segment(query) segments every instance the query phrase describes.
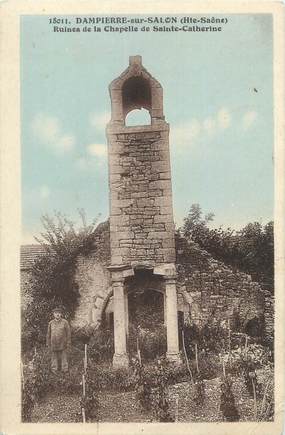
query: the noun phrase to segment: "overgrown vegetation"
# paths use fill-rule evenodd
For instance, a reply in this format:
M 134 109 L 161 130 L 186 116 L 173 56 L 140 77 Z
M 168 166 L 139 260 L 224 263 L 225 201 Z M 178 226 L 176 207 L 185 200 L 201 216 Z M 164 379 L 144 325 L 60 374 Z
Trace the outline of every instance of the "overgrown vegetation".
M 211 213 L 204 215 L 199 204 L 193 204 L 190 208 L 189 212 L 185 219 L 181 231 L 186 238 L 195 242 L 202 248 L 209 252 L 214 258 L 227 264 L 238 270 L 242 271 L 251 275 L 255 281 L 259 282 L 262 285 L 266 285 L 272 292 L 274 285 L 274 230 L 273 221 L 268 222 L 266 225 L 262 225 L 258 222 L 248 223 L 245 227 L 238 231 L 229 228 L 223 229 L 222 227 L 216 228 L 211 228 L 210 226 L 215 214 Z
M 46 328 L 51 315 L 51 311 L 56 305 L 60 305 L 65 309 L 65 318 L 71 318 L 77 305 L 79 295 L 78 286 L 75 280 L 75 265 L 79 254 L 86 254 L 95 249 L 94 243 L 97 221 L 87 224 L 84 212 L 79 209 L 79 215 L 81 219 L 81 226 L 77 229 L 74 223 L 65 216 L 57 212 L 53 218 L 45 214 L 42 219 L 42 223 L 44 230 L 41 237 L 38 241 L 44 249 L 44 254 L 37 259 L 32 267 L 31 276 L 31 285 L 29 291 L 30 296 L 28 305 L 22 315 L 22 348 L 24 352 L 29 349 L 30 344 L 43 344 L 45 340 Z
M 238 421 L 240 418 L 235 402 L 234 393 L 233 395 L 232 386 L 232 380 L 229 376 L 225 376 L 221 384 L 220 410 L 222 412 L 223 420 L 232 422 L 234 421 Z
M 178 366 L 168 363 L 164 357 L 166 352 L 166 330 L 162 323 L 163 315 L 155 309 L 151 312 L 141 310 L 135 325 L 130 318 L 128 345 L 129 355 L 142 357 L 132 359 L 132 366 L 128 369 L 115 369 L 110 365 L 114 350 L 114 338 L 112 330 L 100 328 L 95 331 L 91 328 L 73 329 L 72 340 L 73 348 L 70 357 L 70 373 L 66 375 L 53 375 L 49 368 L 49 357 L 44 347 L 46 328 L 54 305 L 63 305 L 66 317 L 71 319 L 77 305 L 79 293 L 74 274 L 78 254 L 87 254 L 96 248 L 96 221 L 87 226 L 84 214 L 81 210 L 82 225 L 78 230 L 70 220 L 58 213 L 52 218 L 43 216 L 44 231 L 40 243 L 45 249 L 43 256 L 37 260 L 32 270 L 31 299 L 23 315 L 22 334 L 22 346 L 25 362 L 22 379 L 22 421 L 30 421 L 34 405 L 48 392 L 57 391 L 61 394 L 78 394 L 79 422 L 81 417 L 80 409 L 84 408 L 86 421 L 99 421 L 99 396 L 101 391 L 127 392 L 134 389 L 142 409 L 156 421 L 167 422 L 174 421 L 174 410 L 169 397 L 169 387 L 173 384 L 184 382 L 188 385 L 192 400 L 198 408 L 203 407 L 207 399 L 207 380 L 221 379 L 220 410 L 225 421 L 237 421 L 240 417 L 234 394 L 233 379 L 237 379 L 245 385 L 249 399 L 254 401 L 256 419 L 263 420 L 272 419 L 274 414 L 273 383 L 273 356 L 270 350 L 258 344 L 258 340 L 241 333 L 238 316 L 231 325 L 210 322 L 199 327 L 192 324 L 184 325 L 183 333 L 187 362 Z M 184 223 L 183 232 L 186 238 L 193 240 L 219 260 L 250 274 L 259 282 L 273 284 L 273 223 L 269 223 L 263 227 L 258 223 L 248 224 L 242 231 L 211 229 L 209 225 L 213 218 L 212 214 L 204 216 L 198 205 L 193 205 Z M 85 373 L 86 391 L 81 397 L 83 367 L 82 356 L 85 344 L 88 344 L 88 369 Z M 266 374 L 263 379 L 259 379 L 258 372 L 261 368 Z M 28 357 L 32 345 L 37 347 Z M 257 400 L 261 402 L 258 409 Z
M 90 373 L 87 369 L 84 380 L 85 384 L 85 395 L 82 394 L 80 400 L 80 410 L 84 409 L 84 415 L 87 422 L 98 421 L 99 413 L 98 415 L 99 409 L 99 405 L 98 394 L 99 390 L 98 385 L 98 376 L 94 375 L 94 372 L 90 374 Z
M 129 334 L 128 343 L 129 351 L 131 355 L 136 355 L 138 346 L 139 346 L 143 360 L 149 361 L 166 353 L 166 328 L 163 324 L 158 326 L 154 329 L 144 328 L 137 328 L 131 324 L 129 326 Z
M 137 398 L 142 407 L 146 411 L 151 411 L 154 420 L 161 422 L 172 422 L 174 420 L 169 403 L 168 387 L 171 382 L 171 366 L 165 358 L 157 359 L 153 365 L 147 369 L 137 358 L 132 359 L 133 379 L 133 384 L 137 394 Z

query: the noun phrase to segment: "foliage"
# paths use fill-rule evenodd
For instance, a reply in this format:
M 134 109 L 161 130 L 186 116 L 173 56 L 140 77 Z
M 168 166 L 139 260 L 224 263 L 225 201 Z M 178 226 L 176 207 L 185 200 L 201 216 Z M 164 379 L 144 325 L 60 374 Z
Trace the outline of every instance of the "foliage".
M 103 390 L 108 391 L 128 391 L 133 388 L 132 373 L 130 369 L 124 368 L 113 368 L 112 366 L 108 366 L 98 365 L 92 361 L 89 362 L 89 374 L 97 378 L 98 386 L 99 391 Z
M 199 355 L 199 374 L 201 378 L 202 379 L 206 380 L 215 378 L 221 374 L 222 367 L 221 366 L 220 360 L 218 356 L 212 352 L 207 353 L 203 352 L 202 351 Z M 193 374 L 194 373 L 195 375 L 196 367 L 196 363 L 193 359 L 190 364 L 191 368 Z
M 46 360 L 43 355 L 35 351 L 33 356 L 26 370 L 24 370 L 22 382 L 22 421 L 26 422 L 30 421 L 33 408 L 35 404 L 43 395 L 47 389 L 49 383 L 48 380 L 48 373 L 49 369 L 46 363 Z
M 228 344 L 228 329 L 220 325 L 220 323 L 212 324 L 210 322 L 204 324 L 200 327 L 194 324 L 184 325 L 184 335 L 185 345 L 188 357 L 192 360 L 195 356 L 195 349 L 194 345 L 197 344 L 199 349 L 204 353 L 213 352 L 218 353 L 218 352 L 227 348 Z
M 86 422 L 94 421 L 98 421 L 99 415 L 99 408 L 98 391 L 99 393 L 98 384 L 98 377 L 94 375 L 93 371 L 91 377 L 88 369 L 85 374 L 85 396 L 82 395 L 80 401 L 80 409 L 84 408 L 85 414 Z
M 260 395 L 262 398 L 261 404 L 259 408 L 259 412 L 258 419 L 262 421 L 272 421 L 274 418 L 274 368 L 272 364 L 268 364 L 268 365 L 264 367 L 259 375 Z
M 244 362 L 242 361 L 246 360 L 252 364 L 255 369 L 260 368 L 266 365 L 272 361 L 273 355 L 271 351 L 267 348 L 261 345 L 257 344 L 250 344 L 246 347 L 244 346 L 231 350 L 231 360 L 237 363 Z
M 226 421 L 238 421 L 240 417 L 237 408 L 236 408 L 234 396 L 232 390 L 232 382 L 231 378 L 228 376 L 224 378 L 221 384 L 220 411 L 222 412 L 223 418 Z
M 79 295 L 78 286 L 75 280 L 75 266 L 78 255 L 89 252 L 96 247 L 94 245 L 96 221 L 87 226 L 84 211 L 78 210 L 82 221 L 82 226 L 76 230 L 74 223 L 60 213 L 55 213 L 54 218 L 47 215 L 42 216 L 42 222 L 45 232 L 42 233 L 42 239 L 38 240 L 44 249 L 44 253 L 35 262 L 32 268 L 31 275 L 31 289 L 30 291 L 31 299 L 28 303 L 26 310 L 22 314 L 22 325 L 23 335 L 22 339 L 23 351 L 26 351 L 31 340 L 34 345 L 35 342 L 44 343 L 47 325 L 51 317 L 51 311 L 57 305 L 61 305 L 64 309 L 65 313 L 65 317 L 70 318 L 74 313 L 78 301 Z
M 138 358 L 131 358 L 131 367 L 133 371 L 132 379 L 134 388 L 136 392 L 137 398 L 142 408 L 148 411 L 151 409 L 151 383 L 149 378 L 147 378 L 145 368 L 140 362 Z
M 229 361 L 229 368 L 231 372 L 240 375 L 244 378 L 245 384 L 250 395 L 253 396 L 253 388 L 255 388 L 256 394 L 259 395 L 261 394 L 261 386 L 258 381 L 256 371 L 259 368 L 264 367 L 267 365 L 272 365 L 272 354 L 269 349 L 257 344 L 252 344 L 246 347 L 239 347 L 233 350 L 229 353 L 225 355 L 226 360 Z
M 170 412 L 169 402 L 168 395 L 168 381 L 167 372 L 166 368 L 167 364 L 166 360 L 162 359 L 158 360 L 155 366 L 154 371 L 155 387 L 152 394 L 151 398 L 152 408 L 154 415 L 157 421 L 164 422 L 173 422 L 174 419 Z
M 111 361 L 114 353 L 114 336 L 113 331 L 107 330 L 102 332 L 102 329 L 98 329 L 92 337 L 91 342 L 89 346 L 89 352 L 94 361 L 98 362 L 107 361 Z
M 204 404 L 205 398 L 205 386 L 203 378 L 200 373 L 196 378 L 194 384 L 194 392 L 193 399 L 198 406 L 200 406 Z
M 134 380 L 133 384 L 137 393 L 137 397 L 143 409 L 147 411 L 151 409 L 155 420 L 162 422 L 170 422 L 174 421 L 172 414 L 171 416 L 168 394 L 168 386 L 172 383 L 188 379 L 187 371 L 185 366 L 176 367 L 164 358 L 157 358 L 152 365 L 146 366 L 140 363 L 136 357 L 132 359 L 133 380 Z
M 101 326 L 97 329 L 88 326 L 83 328 L 76 328 L 72 331 L 73 345 L 82 351 L 84 350 L 84 344 L 88 344 L 88 355 L 93 361 L 97 363 L 102 362 L 111 361 L 114 351 L 114 335 L 113 331 L 108 329 L 103 329 Z
M 71 368 L 70 373 L 53 374 L 50 370 L 50 356 L 48 352 L 45 348 L 36 349 L 34 349 L 31 360 L 28 360 L 24 366 L 23 372 L 22 391 L 22 421 L 30 421 L 33 408 L 37 401 L 49 392 L 56 391 L 61 394 L 70 394 L 79 393 L 80 387 L 80 375 L 79 368 L 75 367 Z
M 234 268 L 249 274 L 257 281 L 268 286 L 272 291 L 274 282 L 274 230 L 272 220 L 263 226 L 257 222 L 249 223 L 245 227 L 238 231 L 229 228 L 225 229 L 221 228 L 210 228 L 209 224 L 213 221 L 214 217 L 213 213 L 208 214 L 203 217 L 203 213 L 199 204 L 193 204 L 190 208 L 189 212 L 185 219 L 181 231 L 186 238 L 195 242 L 201 247 L 207 251 L 215 258 Z
M 174 384 L 181 382 L 188 381 L 189 377 L 189 374 L 186 365 L 181 363 L 182 364 L 177 365 L 169 363 L 170 364 L 165 364 L 164 369 L 165 369 L 169 385 Z
M 152 360 L 157 357 L 165 354 L 166 350 L 166 328 L 162 325 L 158 326 L 154 329 L 140 328 L 136 328 L 131 323 L 129 326 L 129 337 L 128 341 L 129 351 L 131 355 L 135 355 L 137 352 L 137 346 L 139 346 L 143 360 Z

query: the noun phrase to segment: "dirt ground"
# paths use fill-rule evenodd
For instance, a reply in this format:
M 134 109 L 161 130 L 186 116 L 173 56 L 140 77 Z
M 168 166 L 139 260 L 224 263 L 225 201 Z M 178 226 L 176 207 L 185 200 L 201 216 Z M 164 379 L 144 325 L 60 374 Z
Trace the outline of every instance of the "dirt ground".
M 219 411 L 220 399 L 220 378 L 205 381 L 205 390 L 206 396 L 204 405 L 199 407 L 192 399 L 193 395 L 192 387 L 188 382 L 184 382 L 172 385 L 169 389 L 170 408 L 174 414 L 178 403 L 178 421 L 183 422 L 215 422 L 222 421 L 222 417 Z M 104 422 L 149 422 L 153 421 L 152 412 L 146 413 L 140 406 L 138 402 L 134 391 L 126 392 L 104 392 L 99 392 L 99 421 Z M 64 395 L 57 393 L 53 393 L 47 395 L 42 401 L 35 406 L 32 416 L 32 422 L 82 422 L 79 403 L 80 397 L 77 395 Z M 240 379 L 235 379 L 233 385 L 233 390 L 241 421 L 254 421 L 254 404 L 253 399 L 249 396 L 243 383 Z

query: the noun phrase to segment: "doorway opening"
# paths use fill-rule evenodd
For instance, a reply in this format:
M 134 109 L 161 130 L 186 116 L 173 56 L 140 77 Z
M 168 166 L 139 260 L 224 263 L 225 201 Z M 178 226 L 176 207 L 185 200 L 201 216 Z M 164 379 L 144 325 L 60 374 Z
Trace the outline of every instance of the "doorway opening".
M 161 277 L 153 275 L 151 271 L 138 271 L 128 284 L 128 316 L 129 320 L 128 337 L 128 350 L 131 355 L 136 355 L 139 349 L 143 360 L 151 360 L 166 353 L 166 331 L 164 313 L 165 300 L 164 283 Z

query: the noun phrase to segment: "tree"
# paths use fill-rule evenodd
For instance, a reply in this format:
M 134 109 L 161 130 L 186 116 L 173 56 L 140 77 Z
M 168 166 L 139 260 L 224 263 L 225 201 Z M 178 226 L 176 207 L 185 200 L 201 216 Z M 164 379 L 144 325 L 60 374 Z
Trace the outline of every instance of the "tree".
M 250 274 L 258 281 L 262 282 L 272 288 L 274 281 L 274 226 L 272 220 L 263 227 L 261 224 L 256 222 L 247 224 L 242 230 L 238 232 L 238 241 L 242 259 L 241 266 L 244 271 Z
M 189 211 L 188 215 L 184 218 L 183 233 L 186 238 L 191 238 L 195 241 L 201 241 L 209 236 L 209 232 L 208 223 L 213 221 L 214 217 L 213 213 L 206 214 L 204 218 L 203 217 L 202 209 L 199 204 L 192 204 Z
M 32 267 L 31 276 L 31 287 L 30 291 L 31 299 L 26 309 L 22 314 L 22 324 L 24 348 L 28 341 L 43 343 L 45 336 L 46 326 L 50 318 L 51 310 L 57 305 L 61 305 L 65 311 L 66 315 L 70 318 L 74 313 L 78 302 L 79 292 L 78 286 L 75 280 L 75 274 L 76 262 L 79 254 L 86 254 L 95 248 L 95 231 L 98 223 L 95 219 L 91 224 L 87 225 L 85 215 L 83 210 L 79 210 L 79 215 L 81 219 L 81 226 L 77 229 L 72 221 L 57 211 L 53 217 L 46 215 L 42 216 L 42 223 L 45 231 L 40 235 L 43 237 L 37 241 L 44 247 L 44 254 L 37 259 Z

